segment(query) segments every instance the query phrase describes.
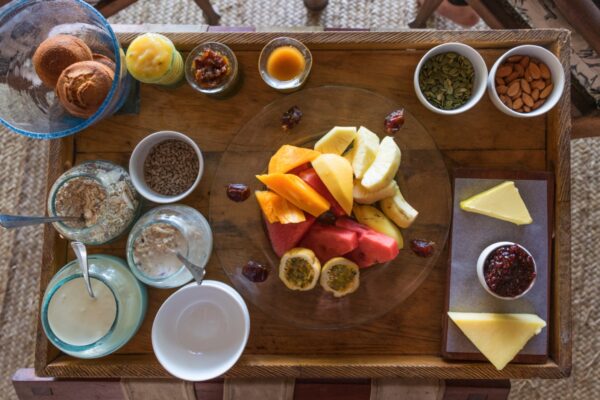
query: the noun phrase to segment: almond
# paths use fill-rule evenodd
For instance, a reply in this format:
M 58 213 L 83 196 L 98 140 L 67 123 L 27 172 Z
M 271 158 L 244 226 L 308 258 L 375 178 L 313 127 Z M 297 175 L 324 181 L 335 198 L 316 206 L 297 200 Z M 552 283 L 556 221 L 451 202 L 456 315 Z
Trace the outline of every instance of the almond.
M 535 102 L 536 101 L 539 99 L 540 90 L 536 88 L 537 89 L 533 89 L 531 93 L 531 96 Z
M 518 98 L 513 101 L 512 106 L 513 109 L 516 110 L 522 107 L 523 105 L 523 100 L 522 102 L 521 98 Z
M 505 85 L 505 82 L 503 78 L 497 77 L 495 79 L 496 84 L 499 85 Z
M 508 89 L 509 88 L 505 85 L 500 85 L 496 87 L 498 94 L 506 94 Z
M 506 76 L 506 80 L 507 82 L 511 82 L 513 81 L 519 77 L 519 73 L 517 71 L 513 71 L 507 78 Z
M 538 65 L 533 62 L 530 62 L 528 69 L 533 79 L 539 79 L 541 76 L 541 72 L 538 66 Z
M 531 88 L 529 84 L 526 79 L 521 79 L 520 82 L 521 87 L 522 91 L 528 94 L 532 93 L 531 92 Z
M 528 82 L 532 82 L 533 80 L 533 78 L 532 78 L 530 73 L 528 69 L 526 69 L 524 73 L 524 77 Z
M 549 96 L 553 88 L 553 84 L 551 84 L 547 86 L 541 91 L 540 96 L 541 99 L 544 99 Z
M 536 101 L 533 106 L 532 109 L 534 110 L 540 107 L 545 101 L 544 99 L 539 99 L 541 100 Z
M 532 82 L 531 83 L 531 87 L 535 88 L 536 89 L 543 90 L 546 86 L 545 82 L 542 80 L 536 80 Z
M 509 62 L 514 63 L 518 63 L 524 57 L 520 55 L 513 55 L 515 56 L 511 56 L 506 60 Z
M 530 107 L 525 105 L 523 108 L 524 112 L 530 112 L 531 110 L 531 108 Z
M 518 94 L 520 90 L 520 85 L 519 81 L 512 81 L 508 87 L 507 94 L 510 97 L 512 97 Z
M 520 78 L 523 77 L 525 69 L 519 64 L 515 64 L 514 69 L 514 71 L 518 73 L 518 77 Z
M 509 97 L 505 95 L 501 95 L 499 96 L 501 100 L 504 104 L 506 104 L 509 99 Z
M 512 100 L 509 97 L 505 103 L 506 106 L 510 108 L 512 108 L 513 104 Z
M 513 68 L 511 64 L 504 64 L 499 68 L 498 69 L 496 75 L 496 77 L 503 78 L 509 75 L 513 72 Z
M 521 99 L 522 97 L 523 102 L 526 106 L 531 107 L 534 105 L 534 101 L 530 95 L 526 93 L 523 93 Z
M 529 64 L 530 60 L 531 59 L 527 56 L 525 56 L 521 59 L 520 64 L 523 68 L 527 68 Z
M 550 79 L 551 74 L 548 68 L 544 63 L 540 63 L 539 67 L 542 79 Z

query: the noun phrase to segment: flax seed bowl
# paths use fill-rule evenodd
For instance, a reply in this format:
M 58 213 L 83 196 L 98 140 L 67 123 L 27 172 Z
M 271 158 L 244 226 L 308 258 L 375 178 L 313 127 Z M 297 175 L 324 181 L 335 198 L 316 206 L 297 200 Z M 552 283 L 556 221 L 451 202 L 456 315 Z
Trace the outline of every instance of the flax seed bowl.
M 144 198 L 153 202 L 163 204 L 176 202 L 182 200 L 195 190 L 201 179 L 204 169 L 202 152 L 195 142 L 186 135 L 173 131 L 159 131 L 148 136 L 138 143 L 131 156 L 129 164 L 129 169 L 133 185 Z
M 509 50 L 499 58 L 491 68 L 488 78 L 488 94 L 493 104 L 504 113 L 516 117 L 525 118 L 539 116 L 546 113 L 555 106 L 563 94 L 565 81 L 565 73 L 561 63 L 556 56 L 546 49 L 535 45 L 522 45 Z

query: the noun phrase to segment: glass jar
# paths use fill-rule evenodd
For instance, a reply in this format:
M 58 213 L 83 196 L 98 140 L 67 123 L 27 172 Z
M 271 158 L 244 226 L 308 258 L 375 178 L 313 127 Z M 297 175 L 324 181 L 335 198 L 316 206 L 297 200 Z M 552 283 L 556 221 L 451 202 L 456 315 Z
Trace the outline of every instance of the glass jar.
M 146 289 L 133 275 L 123 260 L 114 256 L 104 255 L 90 255 L 88 259 L 90 278 L 99 280 L 111 290 L 116 302 L 116 312 L 115 319 L 109 331 L 99 339 L 90 344 L 80 346 L 67 343 L 58 338 L 51 328 L 49 317 L 49 306 L 54 295 L 63 285 L 75 279 L 83 279 L 77 260 L 71 261 L 56 273 L 47 286 L 42 300 L 41 315 L 41 321 L 44 332 L 51 343 L 60 350 L 65 353 L 78 358 L 98 358 L 114 352 L 123 346 L 134 336 L 144 319 L 147 307 L 147 294 Z
M 181 54 L 170 39 L 163 35 L 156 33 L 146 33 L 137 37 L 132 41 L 127 50 L 126 57 L 127 68 L 129 72 L 134 78 L 143 83 L 154 84 L 170 87 L 175 87 L 183 80 L 184 74 L 183 68 L 184 62 Z
M 164 269 L 165 265 L 159 265 L 160 261 L 155 264 L 141 266 L 136 257 L 136 242 L 146 230 L 158 224 L 163 224 L 175 228 L 183 236 L 184 242 L 180 251 L 184 257 L 194 264 L 203 267 L 208 263 L 212 251 L 213 241 L 211 228 L 204 216 L 196 210 L 190 207 L 182 205 L 165 205 L 154 209 L 143 215 L 131 230 L 127 244 L 127 260 L 133 274 L 140 280 L 150 286 L 161 288 L 172 288 L 181 286 L 194 278 L 183 264 L 179 264 L 174 268 L 170 268 L 171 273 L 161 274 L 160 269 Z M 169 248 L 156 251 L 150 258 L 154 260 L 173 260 L 175 250 Z
M 232 50 L 227 46 L 221 43 L 215 42 L 207 42 L 196 47 L 188 54 L 185 65 L 185 75 L 188 82 L 194 89 L 204 94 L 218 97 L 230 94 L 236 87 L 239 78 L 237 58 Z M 211 50 L 216 53 L 227 59 L 229 64 L 229 72 L 225 77 L 221 83 L 214 87 L 205 87 L 199 84 L 195 76 L 196 69 L 194 64 L 194 60 L 202 55 L 206 50 Z
M 141 198 L 135 189 L 128 173 L 124 168 L 108 161 L 95 160 L 86 162 L 72 168 L 59 177 L 50 190 L 47 206 L 49 216 L 66 216 L 64 207 L 70 207 L 79 214 L 75 216 L 87 215 L 85 223 L 59 222 L 53 224 L 56 230 L 66 239 L 80 241 L 88 245 L 101 245 L 113 240 L 128 230 L 139 215 L 141 202 Z M 88 189 L 95 188 L 99 197 L 98 202 L 93 209 L 85 202 L 94 201 L 86 197 L 85 188 L 82 183 L 86 184 Z M 62 199 L 61 194 L 67 190 L 73 193 L 71 199 Z M 74 205 L 75 198 L 82 203 Z M 88 197 L 93 194 L 88 192 Z

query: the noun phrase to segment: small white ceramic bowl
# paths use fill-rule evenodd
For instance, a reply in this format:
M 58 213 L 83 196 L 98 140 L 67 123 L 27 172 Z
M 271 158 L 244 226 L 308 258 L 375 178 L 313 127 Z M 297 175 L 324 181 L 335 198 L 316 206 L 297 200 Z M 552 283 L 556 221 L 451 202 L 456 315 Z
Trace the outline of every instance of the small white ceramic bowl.
M 505 241 L 506 242 L 500 242 L 494 243 L 485 248 L 480 255 L 477 262 L 477 274 L 479 281 L 483 287 L 488 293 L 497 298 L 504 300 L 514 300 L 522 297 L 526 295 L 531 289 L 534 285 L 536 281 L 537 277 L 537 266 L 535 260 L 529 251 L 525 248 L 517 243 Z M 517 296 L 513 297 L 504 297 L 497 294 L 492 291 L 488 286 L 484 276 L 484 265 L 486 260 L 491 253 L 498 248 L 504 246 L 509 246 L 515 244 L 526 252 L 532 258 L 533 262 L 534 271 L 536 275 L 529 286 L 524 292 Z
M 506 114 L 516 117 L 523 118 L 535 117 L 543 114 L 547 112 L 555 106 L 561 97 L 564 90 L 565 80 L 565 76 L 563 68 L 557 57 L 545 48 L 534 45 L 523 45 L 514 48 L 508 51 L 497 60 L 492 67 L 489 73 L 487 85 L 488 87 L 488 94 L 492 102 L 498 109 Z M 550 70 L 552 82 L 554 86 L 552 92 L 546 99 L 545 103 L 537 109 L 527 113 L 521 113 L 513 110 L 502 103 L 496 90 L 495 83 L 495 78 L 498 67 L 509 57 L 513 55 L 525 55 L 536 58 L 545 64 Z
M 203 156 L 201 151 L 197 144 L 189 137 L 181 133 L 173 131 L 159 131 L 148 136 L 138 143 L 131 156 L 129 163 L 129 171 L 133 185 L 140 194 L 145 198 L 153 202 L 163 204 L 178 202 L 186 197 L 195 190 L 199 183 L 203 174 L 204 164 Z M 195 181 L 187 191 L 175 196 L 166 196 L 158 193 L 149 188 L 144 179 L 144 162 L 150 151 L 154 146 L 162 142 L 171 139 L 176 139 L 188 143 L 195 151 L 199 160 L 199 167 L 198 174 Z
M 486 80 L 488 75 L 488 71 L 485 63 L 482 57 L 476 50 L 469 46 L 461 43 L 446 43 L 437 46 L 428 51 L 421 59 L 416 68 L 413 81 L 416 94 L 421 103 L 430 110 L 439 114 L 448 115 L 454 115 L 459 114 L 468 110 L 476 105 L 484 94 L 486 87 Z M 427 100 L 421 90 L 419 83 L 419 74 L 424 63 L 430 58 L 436 55 L 449 52 L 454 52 L 469 59 L 474 69 L 474 77 L 472 94 L 470 99 L 460 107 L 452 110 L 444 110 L 436 107 Z
M 250 322 L 248 309 L 242 297 L 231 287 L 221 282 L 206 279 L 200 286 L 194 282 L 183 287 L 170 296 L 160 308 L 153 322 L 151 338 L 154 352 L 161 365 L 171 374 L 180 379 L 191 381 L 203 381 L 215 378 L 225 373 L 235 364 L 243 352 L 249 336 Z

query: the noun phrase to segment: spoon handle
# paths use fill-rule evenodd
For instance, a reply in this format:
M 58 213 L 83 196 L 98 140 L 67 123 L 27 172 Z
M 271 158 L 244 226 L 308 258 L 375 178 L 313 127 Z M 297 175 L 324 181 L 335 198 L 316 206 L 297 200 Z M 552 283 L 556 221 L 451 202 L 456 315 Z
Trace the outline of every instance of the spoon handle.
M 48 217 L 26 216 L 0 214 L 0 226 L 8 229 L 21 227 L 40 224 L 45 223 L 57 222 L 71 220 L 79 220 L 79 217 Z
M 201 267 L 191 262 L 185 257 L 181 253 L 177 252 L 176 255 L 177 257 L 191 273 L 195 281 L 200 285 L 204 279 L 205 273 L 205 267 Z
M 90 297 L 95 298 L 94 293 L 93 293 L 89 276 L 89 269 L 87 255 L 87 250 L 85 246 L 82 242 L 71 242 L 71 246 L 77 258 Z

